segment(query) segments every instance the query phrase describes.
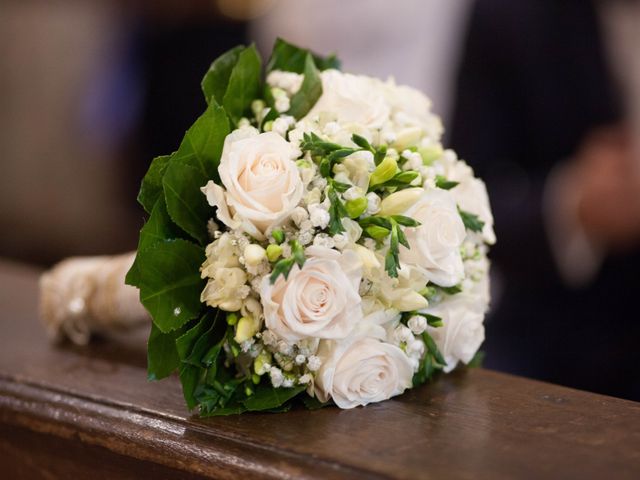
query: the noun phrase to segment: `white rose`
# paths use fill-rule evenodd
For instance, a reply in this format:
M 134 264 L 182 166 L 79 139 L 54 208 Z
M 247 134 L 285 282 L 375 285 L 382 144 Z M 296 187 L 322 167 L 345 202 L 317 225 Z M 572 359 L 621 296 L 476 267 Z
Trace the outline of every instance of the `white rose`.
M 494 221 L 485 184 L 482 180 L 474 177 L 473 169 L 467 165 L 464 161 L 458 160 L 456 155 L 452 150 L 447 150 L 443 159 L 445 170 L 445 175 L 448 180 L 459 182 L 457 186 L 450 190 L 460 208 L 470 213 L 477 215 L 484 224 L 482 235 L 484 241 L 490 244 L 496 243 L 496 238 L 493 227 Z
M 217 218 L 230 228 L 241 230 L 261 241 L 268 230 L 286 221 L 293 210 L 299 203 L 302 198 L 304 187 L 294 160 L 299 153 L 296 148 L 276 133 L 271 132 L 249 135 L 234 135 L 235 131 L 225 141 L 218 171 L 225 190 L 211 181 L 201 190 L 206 194 L 209 204 L 218 208 Z
M 335 339 L 345 338 L 362 319 L 361 297 L 358 292 L 362 274 L 361 263 L 357 254 L 352 251 L 342 253 L 324 247 L 312 246 L 306 249 L 307 259 L 302 269 L 294 266 L 286 280 L 281 275 L 272 286 L 268 276 L 262 281 L 260 293 L 267 328 L 285 340 L 295 341 L 308 337 Z
M 439 118 L 431 112 L 431 101 L 423 93 L 418 90 L 408 86 L 396 85 L 392 80 L 385 84 L 384 94 L 391 109 L 391 116 L 396 124 L 404 126 L 416 126 L 421 128 L 426 133 L 435 133 L 437 138 L 443 129 Z
M 444 369 L 446 373 L 454 369 L 459 361 L 466 363 L 470 362 L 484 340 L 485 336 L 485 331 L 483 323 L 485 314 L 486 304 L 478 296 L 461 293 L 444 300 L 438 304 L 424 311 L 442 318 L 443 326 L 435 328 L 427 325 L 427 330 L 436 343 L 447 364 Z
M 369 129 L 379 129 L 389 119 L 389 108 L 382 92 L 383 86 L 379 80 L 367 77 L 340 72 L 329 68 L 321 73 L 323 92 L 319 99 L 305 118 L 312 118 L 324 113 L 337 116 L 336 120 L 343 124 L 355 123 Z
M 418 221 L 421 225 L 416 228 L 406 228 L 405 233 L 410 249 L 400 245 L 400 261 L 423 272 L 427 279 L 441 286 L 453 286 L 460 282 L 464 276 L 464 268 L 460 251 L 460 247 L 465 239 L 466 231 L 457 209 L 456 203 L 452 195 L 447 191 L 436 189 L 430 189 L 424 191 L 416 201 L 402 214 Z
M 322 365 L 316 375 L 315 382 L 315 394 L 319 400 L 324 402 L 332 398 L 338 407 L 345 409 L 385 400 L 402 393 L 412 385 L 413 369 L 410 359 L 400 348 L 372 337 L 362 337 L 338 341 L 322 341 L 317 354 L 322 361 Z

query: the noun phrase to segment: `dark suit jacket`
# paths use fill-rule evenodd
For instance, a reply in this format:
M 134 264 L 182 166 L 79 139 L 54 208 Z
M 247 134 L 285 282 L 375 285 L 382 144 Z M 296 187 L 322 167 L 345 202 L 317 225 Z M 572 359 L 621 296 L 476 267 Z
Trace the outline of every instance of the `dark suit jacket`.
M 640 400 L 639 350 L 640 326 L 640 256 L 609 257 L 594 284 L 580 290 L 569 290 L 560 280 L 551 257 L 542 221 L 541 197 L 545 179 L 552 167 L 573 154 L 587 132 L 595 127 L 620 122 L 622 113 L 607 66 L 594 4 L 586 0 L 478 0 L 473 10 L 458 78 L 456 103 L 450 143 L 487 183 L 495 216 L 498 243 L 491 253 L 504 289 L 500 300 L 487 323 L 486 366 L 593 391 Z

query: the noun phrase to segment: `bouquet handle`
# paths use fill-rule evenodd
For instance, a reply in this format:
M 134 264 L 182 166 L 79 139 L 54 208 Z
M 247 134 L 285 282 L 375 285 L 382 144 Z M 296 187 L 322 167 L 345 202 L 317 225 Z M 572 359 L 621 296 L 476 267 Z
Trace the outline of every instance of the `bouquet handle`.
M 77 345 L 86 345 L 93 334 L 119 330 L 129 330 L 149 321 L 149 316 L 140 302 L 138 289 L 125 284 L 125 276 L 135 259 L 135 251 L 114 256 L 76 257 L 65 259 L 43 274 L 40 279 L 40 315 L 51 341 L 58 342 L 68 339 Z

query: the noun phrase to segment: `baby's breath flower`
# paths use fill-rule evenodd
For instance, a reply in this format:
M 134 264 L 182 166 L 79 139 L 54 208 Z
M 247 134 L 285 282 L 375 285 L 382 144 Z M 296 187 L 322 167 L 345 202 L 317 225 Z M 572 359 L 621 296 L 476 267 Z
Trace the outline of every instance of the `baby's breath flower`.
M 309 211 L 310 219 L 312 226 L 317 227 L 324 229 L 326 228 L 330 220 L 330 215 L 325 206 L 318 203 L 316 204 L 309 205 Z
M 275 334 L 269 330 L 264 330 L 261 335 L 263 344 L 267 346 L 272 346 L 276 345 L 277 341 L 277 338 Z
M 294 383 L 294 379 L 287 377 L 283 380 L 282 387 L 286 388 L 290 388 L 293 387 Z
M 328 248 L 334 248 L 335 244 L 335 242 L 332 237 L 327 234 L 323 233 L 319 233 L 321 234 L 316 235 L 313 241 L 314 246 L 318 246 Z
M 308 357 L 307 364 L 308 369 L 313 372 L 318 370 L 320 367 L 322 363 L 319 357 L 315 356 L 316 355 L 312 355 Z
M 281 387 L 284 381 L 284 376 L 282 372 L 279 368 L 275 367 L 271 367 L 271 368 L 269 372 L 272 385 L 276 388 L 277 388 Z
M 309 215 L 307 211 L 304 207 L 299 206 L 294 209 L 291 213 L 291 218 L 294 223 L 299 227 L 303 221 L 308 219 Z

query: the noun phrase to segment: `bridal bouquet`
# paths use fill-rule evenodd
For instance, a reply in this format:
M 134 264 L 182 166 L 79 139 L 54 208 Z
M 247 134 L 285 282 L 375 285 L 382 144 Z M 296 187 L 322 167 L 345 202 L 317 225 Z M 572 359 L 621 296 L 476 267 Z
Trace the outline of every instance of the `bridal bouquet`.
M 154 319 L 148 343 L 148 378 L 161 379 L 178 370 L 187 404 L 205 416 L 264 410 L 285 411 L 298 399 L 311 409 L 332 403 L 343 409 L 385 400 L 429 380 L 438 370 L 451 371 L 459 362 L 470 363 L 484 338 L 483 318 L 489 302 L 487 246 L 495 241 L 492 217 L 485 186 L 453 151 L 441 147 L 442 127 L 427 98 L 412 88 L 339 71 L 336 58 L 323 58 L 278 39 L 263 76 L 260 57 L 254 47 L 236 47 L 214 61 L 201 84 L 208 107 L 188 131 L 176 152 L 154 159 L 142 183 L 138 200 L 151 216 L 141 231 L 137 255 L 126 282 L 139 288 L 141 301 Z

